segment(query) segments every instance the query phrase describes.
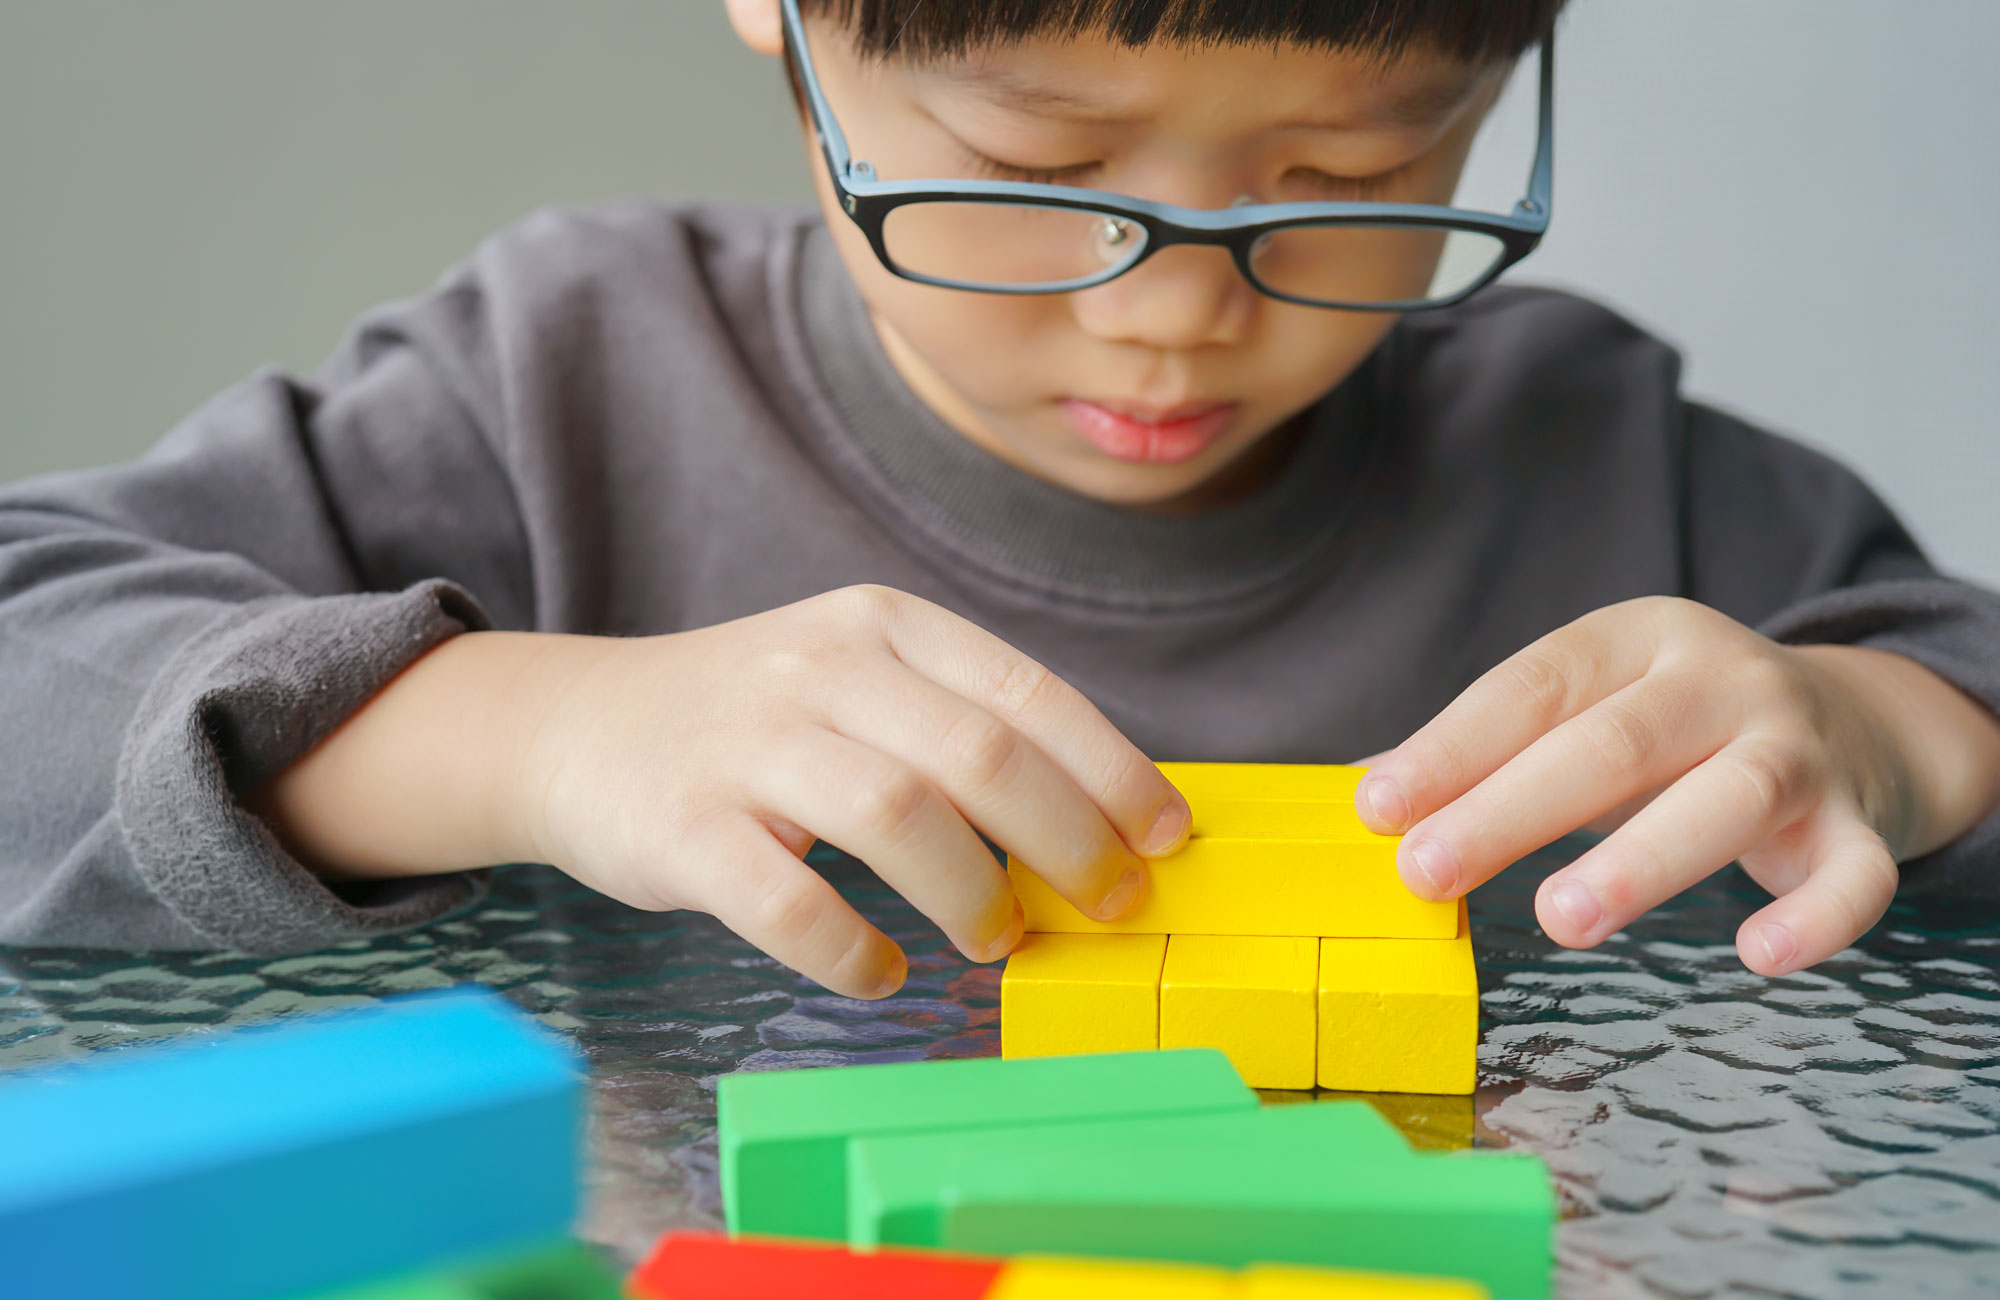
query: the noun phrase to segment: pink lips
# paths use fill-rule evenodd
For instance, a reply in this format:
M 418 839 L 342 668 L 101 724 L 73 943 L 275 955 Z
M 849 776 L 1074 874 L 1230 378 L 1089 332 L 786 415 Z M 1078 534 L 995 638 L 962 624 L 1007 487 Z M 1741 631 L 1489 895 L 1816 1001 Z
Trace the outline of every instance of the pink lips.
M 1132 463 L 1165 465 L 1188 461 L 1210 447 L 1229 426 L 1237 412 L 1237 403 L 1207 403 L 1164 409 L 1116 406 L 1070 397 L 1059 404 L 1063 412 L 1082 437 L 1103 454 Z

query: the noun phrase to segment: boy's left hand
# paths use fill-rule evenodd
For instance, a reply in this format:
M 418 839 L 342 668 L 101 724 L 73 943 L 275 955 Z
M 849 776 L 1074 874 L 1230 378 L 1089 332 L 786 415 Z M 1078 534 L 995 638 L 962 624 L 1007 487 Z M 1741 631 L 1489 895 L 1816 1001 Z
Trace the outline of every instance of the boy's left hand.
M 1407 832 L 1398 859 L 1404 883 L 1427 899 L 1456 898 L 1535 849 L 1581 827 L 1637 809 L 1611 835 L 1542 883 L 1537 896 L 1537 920 L 1564 946 L 1589 947 L 1735 859 L 1777 899 L 1744 922 L 1735 943 L 1745 965 L 1768 976 L 1800 969 L 1831 956 L 1864 934 L 1884 913 L 1898 884 L 1898 863 L 1958 838 L 2000 803 L 2000 721 L 1954 687 L 1906 657 L 1853 646 L 1783 646 L 1696 602 L 1661 597 L 1636 600 L 1594 612 L 1537 642 L 1486 674 L 1412 738 L 1375 761 L 1356 798 L 1363 820 L 1382 833 Z

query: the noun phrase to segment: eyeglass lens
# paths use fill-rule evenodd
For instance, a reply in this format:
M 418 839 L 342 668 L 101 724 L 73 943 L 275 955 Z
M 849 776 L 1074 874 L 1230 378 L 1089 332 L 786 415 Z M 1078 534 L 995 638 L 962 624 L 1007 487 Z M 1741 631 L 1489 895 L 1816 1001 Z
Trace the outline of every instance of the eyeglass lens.
M 893 262 L 907 273 L 969 287 L 1052 288 L 1101 279 L 1136 262 L 1147 246 L 1147 229 L 1129 219 L 1098 211 L 1016 203 L 936 201 L 906 204 L 891 211 L 884 224 L 884 244 Z M 1387 225 L 1294 226 L 1262 237 L 1250 258 L 1256 278 L 1271 291 L 1316 302 L 1369 305 L 1449 298 L 1478 282 L 1505 254 L 1505 245 L 1496 237 L 1475 231 Z

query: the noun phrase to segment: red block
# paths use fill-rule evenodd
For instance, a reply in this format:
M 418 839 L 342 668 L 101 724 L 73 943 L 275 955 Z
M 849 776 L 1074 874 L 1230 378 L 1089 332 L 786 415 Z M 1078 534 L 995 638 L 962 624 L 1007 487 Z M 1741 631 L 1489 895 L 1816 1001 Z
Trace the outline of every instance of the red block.
M 634 1300 L 841 1300 L 980 1300 L 992 1286 L 1005 1261 L 896 1250 L 856 1253 L 835 1244 L 751 1238 L 729 1239 L 721 1234 L 669 1232 L 627 1282 Z

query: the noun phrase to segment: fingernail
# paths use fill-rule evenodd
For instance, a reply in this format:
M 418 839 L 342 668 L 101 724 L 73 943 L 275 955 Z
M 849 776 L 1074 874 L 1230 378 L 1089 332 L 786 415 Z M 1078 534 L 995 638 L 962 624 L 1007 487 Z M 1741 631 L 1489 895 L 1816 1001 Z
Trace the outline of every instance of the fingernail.
M 1581 934 L 1589 934 L 1602 918 L 1603 908 L 1594 891 L 1580 881 L 1568 880 L 1558 885 L 1550 894 L 1550 902 L 1554 909 Z
M 1176 801 L 1162 809 L 1146 837 L 1143 851 L 1149 856 L 1165 856 L 1178 848 L 1188 829 L 1190 819 L 1188 810 Z
M 1097 912 L 1098 919 L 1109 920 L 1114 919 L 1124 913 L 1136 899 L 1146 880 L 1143 872 L 1135 868 L 1127 871 L 1118 884 L 1106 897 Z
M 1427 888 L 1439 899 L 1450 896 L 1458 881 L 1459 869 L 1455 853 L 1448 844 L 1434 840 L 1424 840 L 1416 843 L 1409 852 L 1411 864 Z
M 1769 964 L 1779 970 L 1783 970 L 1797 954 L 1797 942 L 1787 926 L 1776 922 L 1767 922 L 1758 927 L 1757 935 L 1765 950 Z
M 1370 773 L 1362 779 L 1361 792 L 1364 805 L 1376 826 L 1383 833 L 1400 833 L 1406 829 L 1410 816 L 1408 802 L 1390 779 Z
M 1000 960 L 1011 954 L 1022 938 L 1025 928 L 1023 912 L 1018 900 L 1014 904 L 1012 916 L 1006 928 L 987 947 L 984 961 L 991 962 Z
M 903 985 L 907 976 L 907 960 L 899 953 L 885 978 L 877 987 L 874 994 L 877 999 L 894 995 Z

